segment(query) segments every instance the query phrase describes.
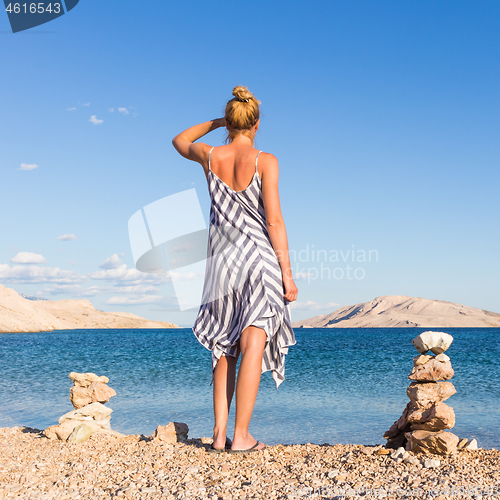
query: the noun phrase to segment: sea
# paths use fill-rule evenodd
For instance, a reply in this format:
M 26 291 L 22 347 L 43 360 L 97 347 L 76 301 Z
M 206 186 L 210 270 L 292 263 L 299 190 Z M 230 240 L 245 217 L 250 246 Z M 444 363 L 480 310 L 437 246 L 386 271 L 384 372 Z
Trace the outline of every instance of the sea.
M 190 438 L 211 437 L 213 432 L 211 369 L 211 353 L 200 344 L 189 328 L 179 329 L 141 329 L 65 330 L 50 332 L 0 334 L 0 427 L 24 426 L 42 429 L 55 424 L 60 416 L 73 409 L 69 399 L 70 372 L 91 372 L 109 377 L 109 385 L 118 393 L 106 404 L 113 409 L 111 427 L 121 433 L 151 435 L 157 426 L 173 421 L 187 423 Z M 295 330 L 297 344 L 289 348 L 285 363 L 285 380 L 277 390 L 270 372 L 263 373 L 250 427 L 253 437 L 267 444 L 385 444 L 384 433 L 399 417 L 408 401 L 406 390 L 413 357 L 418 354 L 410 341 L 426 329 L 412 328 L 301 328 Z M 455 373 L 452 381 L 458 392 L 445 402 L 454 408 L 457 423 L 452 431 L 461 438 L 476 438 L 480 447 L 499 449 L 500 443 L 500 328 L 445 328 L 455 339 L 446 353 L 450 357 Z M 228 422 L 228 434 L 231 438 L 234 427 L 234 400 Z

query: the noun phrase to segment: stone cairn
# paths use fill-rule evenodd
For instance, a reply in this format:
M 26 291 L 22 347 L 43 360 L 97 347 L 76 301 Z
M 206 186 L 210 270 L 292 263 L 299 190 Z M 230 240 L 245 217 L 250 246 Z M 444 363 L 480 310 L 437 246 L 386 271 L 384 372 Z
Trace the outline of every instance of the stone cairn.
M 48 427 L 44 432 L 45 436 L 51 439 L 57 439 L 72 442 L 82 442 L 95 433 L 101 433 L 120 437 L 124 435 L 110 429 L 110 422 L 112 409 L 103 405 L 112 397 L 116 395 L 115 391 L 107 385 L 109 379 L 104 376 L 98 376 L 93 373 L 82 373 L 70 372 L 69 377 L 73 382 L 73 386 L 70 391 L 70 400 L 75 409 L 65 414 L 59 418 L 59 425 Z
M 453 337 L 447 333 L 428 331 L 417 336 L 412 342 L 415 347 L 420 354 L 413 359 L 413 368 L 408 378 L 412 381 L 407 389 L 407 394 L 410 400 L 400 417 L 383 436 L 387 439 L 386 447 L 397 449 L 405 447 L 407 451 L 446 455 L 454 452 L 458 449 L 477 449 L 477 443 L 475 439 L 470 442 L 466 439 L 459 440 L 458 436 L 446 430 L 452 428 L 455 424 L 455 415 L 453 409 L 443 402 L 456 393 L 455 386 L 448 380 L 453 377 L 454 373 L 449 357 L 444 353 L 451 345 Z M 429 350 L 435 355 L 427 354 Z
M 112 397 L 116 395 L 115 391 L 107 385 L 109 379 L 104 376 L 98 376 L 93 373 L 81 373 L 71 372 L 68 377 L 74 382 L 70 390 L 70 400 L 75 409 L 65 414 L 59 418 L 59 424 L 47 428 L 44 432 L 45 437 L 76 443 L 84 441 L 93 434 L 100 433 L 120 437 L 125 437 L 124 435 L 111 429 L 110 422 L 112 409 L 103 405 Z M 159 425 L 149 440 L 170 444 L 180 442 L 185 442 L 188 438 L 188 427 L 186 423 L 172 422 L 165 426 Z

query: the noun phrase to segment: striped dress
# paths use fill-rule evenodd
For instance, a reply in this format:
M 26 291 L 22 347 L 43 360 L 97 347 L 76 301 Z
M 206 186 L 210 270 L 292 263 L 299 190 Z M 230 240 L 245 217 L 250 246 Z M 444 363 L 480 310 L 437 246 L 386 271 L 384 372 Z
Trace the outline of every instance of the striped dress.
M 262 373 L 271 370 L 277 389 L 285 377 L 285 356 L 288 352 L 288 347 L 296 344 L 290 316 L 289 304 L 283 296 L 282 272 L 268 234 L 263 202 L 261 181 L 257 168 L 259 153 L 256 158 L 254 175 L 248 187 L 241 191 L 234 191 L 211 170 L 210 160 L 211 148 L 208 159 L 208 185 L 211 201 L 210 222 L 205 277 L 202 301 L 193 329 L 194 334 L 202 345 L 212 352 L 212 385 L 215 367 L 221 355 L 235 356 L 237 342 L 243 330 L 251 325 L 264 329 L 267 337 L 262 364 Z

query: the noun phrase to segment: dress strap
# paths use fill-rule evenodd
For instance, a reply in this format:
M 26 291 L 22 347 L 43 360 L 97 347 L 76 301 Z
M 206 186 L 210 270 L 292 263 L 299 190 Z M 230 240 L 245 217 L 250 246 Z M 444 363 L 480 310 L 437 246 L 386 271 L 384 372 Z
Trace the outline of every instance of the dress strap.
M 262 151 L 259 151 L 256 158 L 255 169 L 256 173 L 258 171 L 257 169 L 257 165 L 259 156 Z
M 208 157 L 208 170 L 211 170 L 210 159 L 211 152 L 212 152 L 215 147 L 214 145 L 210 151 Z

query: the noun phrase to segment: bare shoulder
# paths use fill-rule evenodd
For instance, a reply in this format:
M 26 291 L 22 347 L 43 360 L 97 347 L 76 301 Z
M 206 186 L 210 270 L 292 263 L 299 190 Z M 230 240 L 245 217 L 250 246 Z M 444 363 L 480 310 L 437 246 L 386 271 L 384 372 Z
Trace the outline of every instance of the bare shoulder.
M 259 166 L 262 173 L 263 174 L 275 175 L 278 174 L 279 167 L 277 157 L 270 153 L 261 152 L 259 158 Z
M 208 160 L 209 154 L 213 147 L 205 143 L 193 143 L 189 149 L 189 154 L 188 159 L 195 161 L 201 164 L 206 174 L 208 171 Z

